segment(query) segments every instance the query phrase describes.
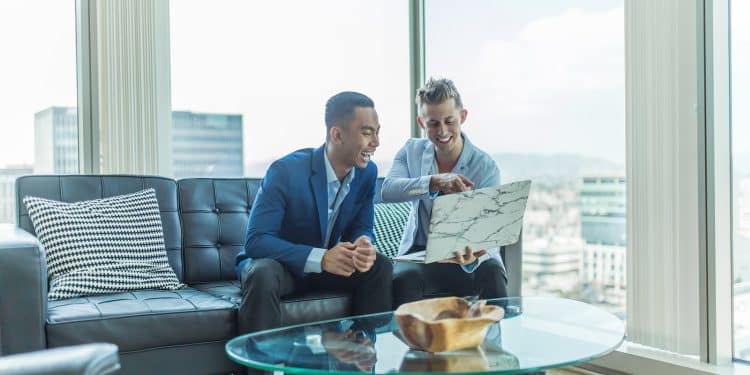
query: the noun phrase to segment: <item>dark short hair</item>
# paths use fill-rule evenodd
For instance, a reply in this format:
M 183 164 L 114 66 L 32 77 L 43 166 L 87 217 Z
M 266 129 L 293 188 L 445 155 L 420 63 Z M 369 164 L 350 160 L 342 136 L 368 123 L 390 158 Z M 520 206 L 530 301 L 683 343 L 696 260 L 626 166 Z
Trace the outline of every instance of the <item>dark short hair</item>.
M 325 120 L 327 131 L 327 138 L 330 133 L 330 129 L 337 123 L 346 123 L 353 115 L 356 107 L 374 108 L 374 103 L 372 99 L 365 95 L 357 92 L 348 91 L 344 91 L 333 96 L 327 101 L 325 109 Z
M 460 94 L 452 81 L 448 79 L 442 78 L 437 79 L 431 77 L 424 86 L 417 90 L 417 92 L 415 100 L 418 107 L 420 107 L 424 104 L 440 104 L 452 98 L 455 100 L 456 108 L 463 109 L 463 105 Z

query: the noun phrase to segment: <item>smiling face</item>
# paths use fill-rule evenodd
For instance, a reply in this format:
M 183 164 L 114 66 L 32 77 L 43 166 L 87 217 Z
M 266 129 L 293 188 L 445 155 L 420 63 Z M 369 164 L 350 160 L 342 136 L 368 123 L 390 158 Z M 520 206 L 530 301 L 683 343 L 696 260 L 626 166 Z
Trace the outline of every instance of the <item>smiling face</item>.
M 349 167 L 354 166 L 361 168 L 365 168 L 379 145 L 379 134 L 380 126 L 377 114 L 374 108 L 368 107 L 355 107 L 353 114 L 349 119 L 348 123 L 338 126 L 334 126 L 331 130 L 331 139 L 336 146 L 334 158 L 338 160 L 341 164 Z
M 435 145 L 437 152 L 456 154 L 460 153 L 463 146 L 463 140 L 461 136 L 461 126 L 465 121 L 467 114 L 466 110 L 456 106 L 455 99 L 451 98 L 438 104 L 422 104 L 420 110 L 420 115 L 418 118 L 418 123 L 426 132 L 428 139 Z

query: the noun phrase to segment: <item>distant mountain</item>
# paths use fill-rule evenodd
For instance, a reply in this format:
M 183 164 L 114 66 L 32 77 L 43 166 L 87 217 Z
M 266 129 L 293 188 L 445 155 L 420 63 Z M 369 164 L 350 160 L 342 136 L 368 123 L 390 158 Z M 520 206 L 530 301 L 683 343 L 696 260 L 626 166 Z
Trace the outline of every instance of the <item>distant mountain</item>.
M 501 170 L 502 181 L 512 181 L 522 179 L 531 179 L 539 181 L 552 180 L 571 180 L 578 179 L 583 176 L 594 175 L 612 175 L 625 176 L 625 166 L 603 159 L 571 154 L 529 154 L 507 153 L 499 153 L 492 155 Z

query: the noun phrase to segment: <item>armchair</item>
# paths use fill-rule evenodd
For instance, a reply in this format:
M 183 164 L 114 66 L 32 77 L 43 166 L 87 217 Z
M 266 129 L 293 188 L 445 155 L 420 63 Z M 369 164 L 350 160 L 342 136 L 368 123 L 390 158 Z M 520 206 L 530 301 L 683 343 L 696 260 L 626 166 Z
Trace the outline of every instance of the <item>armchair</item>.
M 112 373 L 120 368 L 117 345 L 102 343 L 96 343 L 36 351 L 0 357 L 0 373 L 8 375 L 26 375 L 47 374 L 70 375 L 96 375 Z

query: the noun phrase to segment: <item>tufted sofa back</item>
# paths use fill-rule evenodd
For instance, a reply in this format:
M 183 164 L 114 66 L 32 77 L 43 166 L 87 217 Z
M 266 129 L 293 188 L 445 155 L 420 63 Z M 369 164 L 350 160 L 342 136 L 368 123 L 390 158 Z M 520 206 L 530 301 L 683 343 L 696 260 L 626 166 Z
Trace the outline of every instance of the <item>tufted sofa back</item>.
M 184 282 L 194 283 L 236 279 L 234 261 L 236 255 L 244 245 L 244 236 L 250 210 L 260 185 L 261 178 L 193 178 L 176 181 L 169 178 L 154 176 L 115 175 L 33 175 L 17 178 L 16 185 L 17 224 L 23 229 L 35 235 L 34 229 L 22 200 L 26 195 L 66 202 L 72 202 L 103 198 L 135 192 L 154 187 L 159 204 L 168 258 L 179 279 Z M 376 202 L 380 201 L 379 189 L 383 181 L 379 179 L 376 188 Z
M 16 182 L 17 223 L 19 227 L 35 235 L 34 229 L 22 200 L 27 195 L 68 202 L 103 198 L 136 192 L 148 188 L 154 188 L 159 204 L 168 259 L 180 280 L 189 283 L 209 282 L 236 279 L 234 261 L 236 255 L 244 245 L 244 236 L 250 211 L 261 182 L 261 178 L 193 178 L 176 181 L 169 178 L 154 176 L 109 175 L 33 175 L 18 178 Z M 520 296 L 522 257 L 522 241 L 518 241 L 509 252 L 502 251 L 508 273 L 510 296 Z M 381 203 L 380 190 L 383 179 L 379 178 L 376 185 L 375 203 Z M 393 238 L 393 246 L 398 246 L 400 234 Z
M 260 179 L 248 178 L 225 179 L 213 178 L 191 178 L 178 180 L 178 189 L 181 221 L 183 234 L 183 252 L 185 281 L 189 283 L 207 282 L 236 279 L 235 270 L 235 257 L 244 245 L 244 237 L 250 210 L 260 185 Z
M 235 268 L 235 257 L 244 245 L 244 237 L 250 211 L 261 182 L 261 178 L 190 178 L 178 180 L 179 210 L 182 228 L 183 242 L 184 282 L 197 283 L 236 279 Z M 375 202 L 380 202 L 381 177 L 376 184 Z

